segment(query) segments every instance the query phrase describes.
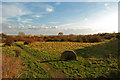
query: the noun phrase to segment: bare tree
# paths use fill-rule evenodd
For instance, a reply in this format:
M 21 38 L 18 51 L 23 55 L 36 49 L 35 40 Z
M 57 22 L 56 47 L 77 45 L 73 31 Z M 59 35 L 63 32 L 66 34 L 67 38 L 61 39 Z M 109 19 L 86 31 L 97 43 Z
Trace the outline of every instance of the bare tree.
M 58 35 L 61 36 L 64 34 L 61 32 L 59 32 Z
M 23 32 L 19 32 L 19 35 L 25 35 L 25 33 Z

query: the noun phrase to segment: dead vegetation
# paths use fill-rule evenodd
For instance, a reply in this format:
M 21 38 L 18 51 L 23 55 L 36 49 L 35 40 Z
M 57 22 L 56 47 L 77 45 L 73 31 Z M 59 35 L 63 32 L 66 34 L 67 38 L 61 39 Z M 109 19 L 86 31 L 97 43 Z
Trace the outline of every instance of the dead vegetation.
M 21 60 L 17 58 L 6 55 L 3 54 L 2 57 L 2 78 L 18 78 L 20 74 L 19 73 L 21 68 L 22 68 L 21 64 Z

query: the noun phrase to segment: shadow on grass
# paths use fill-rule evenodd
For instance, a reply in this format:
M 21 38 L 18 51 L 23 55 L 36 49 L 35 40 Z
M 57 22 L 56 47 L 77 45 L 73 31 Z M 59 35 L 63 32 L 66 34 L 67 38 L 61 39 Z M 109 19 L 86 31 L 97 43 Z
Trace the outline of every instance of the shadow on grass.
M 42 61 L 39 63 L 43 63 L 54 62 L 63 61 L 61 60 L 45 60 L 47 61 Z
M 111 55 L 116 58 L 119 56 L 118 53 L 118 47 L 119 49 L 118 44 L 119 46 L 118 40 L 114 40 L 104 43 L 96 45 L 94 45 L 90 47 L 86 47 L 82 49 L 80 49 L 74 50 L 78 56 L 80 56 L 84 58 L 95 57 L 100 58 L 100 57 L 104 58 L 108 58 L 109 56 L 110 55 Z
M 94 45 L 90 47 L 86 47 L 82 49 L 80 49 L 74 50 L 78 56 L 80 56 L 84 58 L 88 58 L 92 57 L 97 58 L 102 58 L 107 59 L 111 57 L 118 59 L 120 56 L 119 52 L 120 50 L 120 45 L 119 47 L 120 43 L 120 40 L 111 40 L 111 41 L 104 43 L 96 45 Z M 119 71 L 120 67 L 118 70 L 109 72 L 108 74 L 104 74 L 101 76 L 99 76 L 95 79 L 102 80 L 100 79 L 114 80 L 120 80 L 120 76 L 119 78 L 120 72 Z M 119 63 L 118 66 L 119 68 Z
M 45 60 L 47 61 L 42 61 L 39 63 L 43 63 L 54 62 L 65 61 L 69 62 L 70 61 L 78 61 L 76 60 Z
M 120 80 L 120 75 L 119 77 L 120 73 L 119 71 L 112 71 L 108 74 L 106 74 L 102 76 L 97 77 L 96 79 L 101 80 L 101 79 L 114 80 Z

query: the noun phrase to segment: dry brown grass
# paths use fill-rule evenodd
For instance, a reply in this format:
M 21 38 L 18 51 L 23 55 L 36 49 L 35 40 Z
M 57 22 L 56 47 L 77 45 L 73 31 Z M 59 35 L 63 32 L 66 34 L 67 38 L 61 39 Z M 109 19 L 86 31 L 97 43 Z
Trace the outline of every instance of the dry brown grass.
M 4 54 L 2 56 L 2 78 L 18 78 L 20 73 L 19 73 L 22 67 L 21 64 L 21 60 L 18 58 L 7 56 Z
M 2 55 L 0 50 L 0 79 L 2 79 Z

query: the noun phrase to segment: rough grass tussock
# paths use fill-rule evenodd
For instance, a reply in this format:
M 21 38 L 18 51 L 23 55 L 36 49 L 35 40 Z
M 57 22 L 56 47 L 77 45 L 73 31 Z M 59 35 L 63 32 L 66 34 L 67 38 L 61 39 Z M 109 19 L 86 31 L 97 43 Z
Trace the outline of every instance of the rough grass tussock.
M 21 55 L 21 50 L 17 49 L 14 50 L 16 54 L 15 56 L 18 57 Z

